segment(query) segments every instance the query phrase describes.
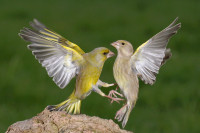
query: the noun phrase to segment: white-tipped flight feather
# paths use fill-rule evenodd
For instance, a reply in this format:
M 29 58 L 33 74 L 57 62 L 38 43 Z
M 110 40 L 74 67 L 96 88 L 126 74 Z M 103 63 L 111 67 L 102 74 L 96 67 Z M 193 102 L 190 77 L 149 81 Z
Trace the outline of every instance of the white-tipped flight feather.
M 42 24 L 39 21 L 35 20 L 31 23 L 31 25 L 36 31 L 26 28 L 23 29 L 19 35 L 25 40 L 30 42 L 33 44 L 28 45 L 28 47 L 32 52 L 35 57 L 42 65 L 42 66 L 46 68 L 47 72 L 50 77 L 53 77 L 53 81 L 61 88 L 67 87 L 66 86 L 75 75 L 79 73 L 79 70 L 82 62 L 84 62 L 82 55 L 84 53 L 76 44 L 72 43 L 66 39 L 59 35 L 49 30 Z

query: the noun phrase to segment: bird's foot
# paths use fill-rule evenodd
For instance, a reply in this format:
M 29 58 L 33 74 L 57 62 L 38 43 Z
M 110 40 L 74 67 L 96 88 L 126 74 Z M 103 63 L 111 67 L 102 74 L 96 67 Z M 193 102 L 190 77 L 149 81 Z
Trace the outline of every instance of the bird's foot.
M 119 110 L 118 110 L 115 116 L 115 120 L 116 119 L 119 121 L 121 121 L 123 118 L 126 112 L 126 110 L 127 104 L 126 104 Z
M 107 95 L 109 96 L 105 95 L 107 96 L 104 96 L 110 99 L 111 99 L 111 103 L 115 102 L 114 101 L 118 103 L 121 101 L 125 100 L 121 98 L 114 97 Z
M 61 111 L 66 110 L 66 105 L 61 103 L 62 104 L 54 105 L 49 105 L 45 108 L 48 109 L 50 111 Z
M 56 105 L 49 105 L 45 108 L 51 112 L 52 111 L 57 111 Z
M 105 87 L 108 87 L 116 85 L 113 83 L 110 84 L 106 83 Z
M 115 90 L 111 90 L 108 95 L 108 96 L 112 98 L 111 102 L 112 104 L 115 100 L 112 99 L 117 99 L 118 101 L 115 101 L 119 103 L 119 101 L 120 99 L 121 101 L 125 99 L 117 98 L 117 94 L 118 95 L 121 97 L 123 97 L 123 95 Z
M 120 97 L 123 97 L 123 95 L 115 90 L 111 90 L 108 95 L 108 96 L 112 97 L 113 96 L 116 98 L 118 94 Z

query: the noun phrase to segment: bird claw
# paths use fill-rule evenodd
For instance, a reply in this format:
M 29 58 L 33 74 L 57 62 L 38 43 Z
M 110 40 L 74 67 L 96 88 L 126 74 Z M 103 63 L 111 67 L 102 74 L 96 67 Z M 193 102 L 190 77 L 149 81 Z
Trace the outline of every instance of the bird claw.
M 115 97 L 107 96 L 108 95 L 104 96 L 110 99 L 111 99 L 111 103 L 115 102 L 114 101 L 118 103 L 120 102 L 118 101 L 123 101 L 125 99 Z
M 111 101 L 111 105 L 115 100 L 115 102 L 120 103 L 120 101 L 123 101 L 125 99 L 119 98 L 110 97 Z
M 111 84 L 107 84 L 106 87 L 110 87 L 116 85 L 113 83 Z
M 115 90 L 111 90 L 108 95 L 108 96 L 112 97 L 113 95 L 116 99 L 118 94 L 120 97 L 123 97 L 123 95 Z
M 125 99 L 114 97 L 107 95 L 109 96 L 105 96 L 110 99 L 111 99 L 111 105 L 114 101 L 118 103 L 120 102 L 118 101 L 123 101 Z
M 111 101 L 111 105 L 115 100 L 118 104 L 120 100 L 121 101 L 125 99 L 118 98 L 117 95 L 120 95 L 118 96 L 123 97 L 123 95 L 115 90 L 111 90 L 108 95 L 109 98 L 110 96 Z

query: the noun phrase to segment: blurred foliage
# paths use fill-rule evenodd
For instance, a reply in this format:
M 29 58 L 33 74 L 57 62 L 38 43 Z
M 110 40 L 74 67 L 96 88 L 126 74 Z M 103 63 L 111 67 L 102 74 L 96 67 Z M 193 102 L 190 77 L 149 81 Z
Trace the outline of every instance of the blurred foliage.
M 34 58 L 31 53 L 26 47 L 28 43 L 23 41 L 18 35 L 19 31 L 25 26 L 29 26 L 28 22 L 36 18 L 53 30 L 79 45 L 83 50 L 87 52 L 97 47 L 102 46 L 107 47 L 116 53 L 116 50 L 110 46 L 111 42 L 121 39 L 127 40 L 131 42 L 135 48 L 171 23 L 175 17 L 179 16 L 179 20 L 182 24 L 182 27 L 176 36 L 171 39 L 168 46 L 172 49 L 173 57 L 166 65 L 162 67 L 158 76 L 156 84 L 152 86 L 144 84 L 140 81 L 140 89 L 139 98 L 136 106 L 132 112 L 127 125 L 124 129 L 140 133 L 154 132 L 152 133 L 189 133 L 195 133 L 200 132 L 199 124 L 200 116 L 200 55 L 200 47 L 199 43 L 200 35 L 200 15 L 199 0 L 170 0 L 166 1 L 158 0 L 129 0 L 125 1 L 119 0 L 105 0 L 97 1 L 87 0 L 83 1 L 79 0 L 62 0 L 58 1 L 48 0 L 36 0 L 32 1 L 24 0 L 19 1 L 7 0 L 0 0 L 0 68 L 1 72 L 0 77 L 0 132 L 5 132 L 9 125 L 17 121 L 27 119 L 35 115 L 44 109 L 47 105 L 56 104 L 66 99 L 74 88 L 75 79 L 63 90 L 59 89 L 48 76 L 45 70 Z M 115 103 L 111 105 L 107 99 L 100 96 L 97 94 L 93 93 L 82 102 L 82 113 L 92 116 L 93 115 L 108 119 L 113 119 L 116 112 L 122 105 Z M 101 79 L 106 82 L 110 83 L 115 82 L 113 77 L 112 70 L 113 63 L 115 58 L 111 58 L 106 62 L 102 73 Z M 111 89 L 105 88 L 101 88 L 106 94 Z

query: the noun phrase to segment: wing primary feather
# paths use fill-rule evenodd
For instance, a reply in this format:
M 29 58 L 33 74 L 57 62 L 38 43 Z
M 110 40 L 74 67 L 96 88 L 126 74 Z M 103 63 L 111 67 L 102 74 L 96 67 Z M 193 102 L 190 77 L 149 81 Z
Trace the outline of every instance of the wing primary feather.
M 34 19 L 33 22 L 30 22 L 30 25 L 34 28 L 40 31 L 41 30 L 42 30 L 47 27 L 36 19 Z
M 179 18 L 177 16 L 175 19 L 169 26 L 164 29 L 164 30 L 168 28 L 174 26 L 172 25 L 176 24 L 176 22 L 177 22 Z
M 30 24 L 33 29 L 27 28 L 26 27 L 21 30 L 20 31 L 19 36 L 26 41 L 30 42 L 32 43 L 27 46 L 32 52 L 32 53 L 42 66 L 46 69 L 49 76 L 53 78 L 53 80 L 60 88 L 64 88 L 70 81 L 70 80 L 78 74 L 81 66 L 85 61 L 82 55 L 84 52 L 79 46 L 71 42 L 64 38 L 60 35 L 48 29 L 45 25 L 38 21 L 38 20 L 34 19 Z
M 181 27 L 181 23 L 176 24 L 177 20 L 178 22 L 178 16 L 171 24 L 161 31 L 155 35 L 136 49 L 135 53 L 132 55 L 130 63 L 131 63 L 131 67 L 134 72 L 137 73 L 138 77 L 140 77 L 145 83 L 152 84 L 155 82 L 156 78 L 156 74 L 158 74 L 160 67 L 171 57 L 171 53 L 169 49 L 166 49 L 167 43 L 168 45 L 169 40 L 173 35 L 177 33 L 177 32 Z
M 39 50 L 48 49 L 50 48 L 57 49 L 50 45 L 37 44 L 33 43 L 29 45 L 27 45 L 28 49 L 33 50 Z

